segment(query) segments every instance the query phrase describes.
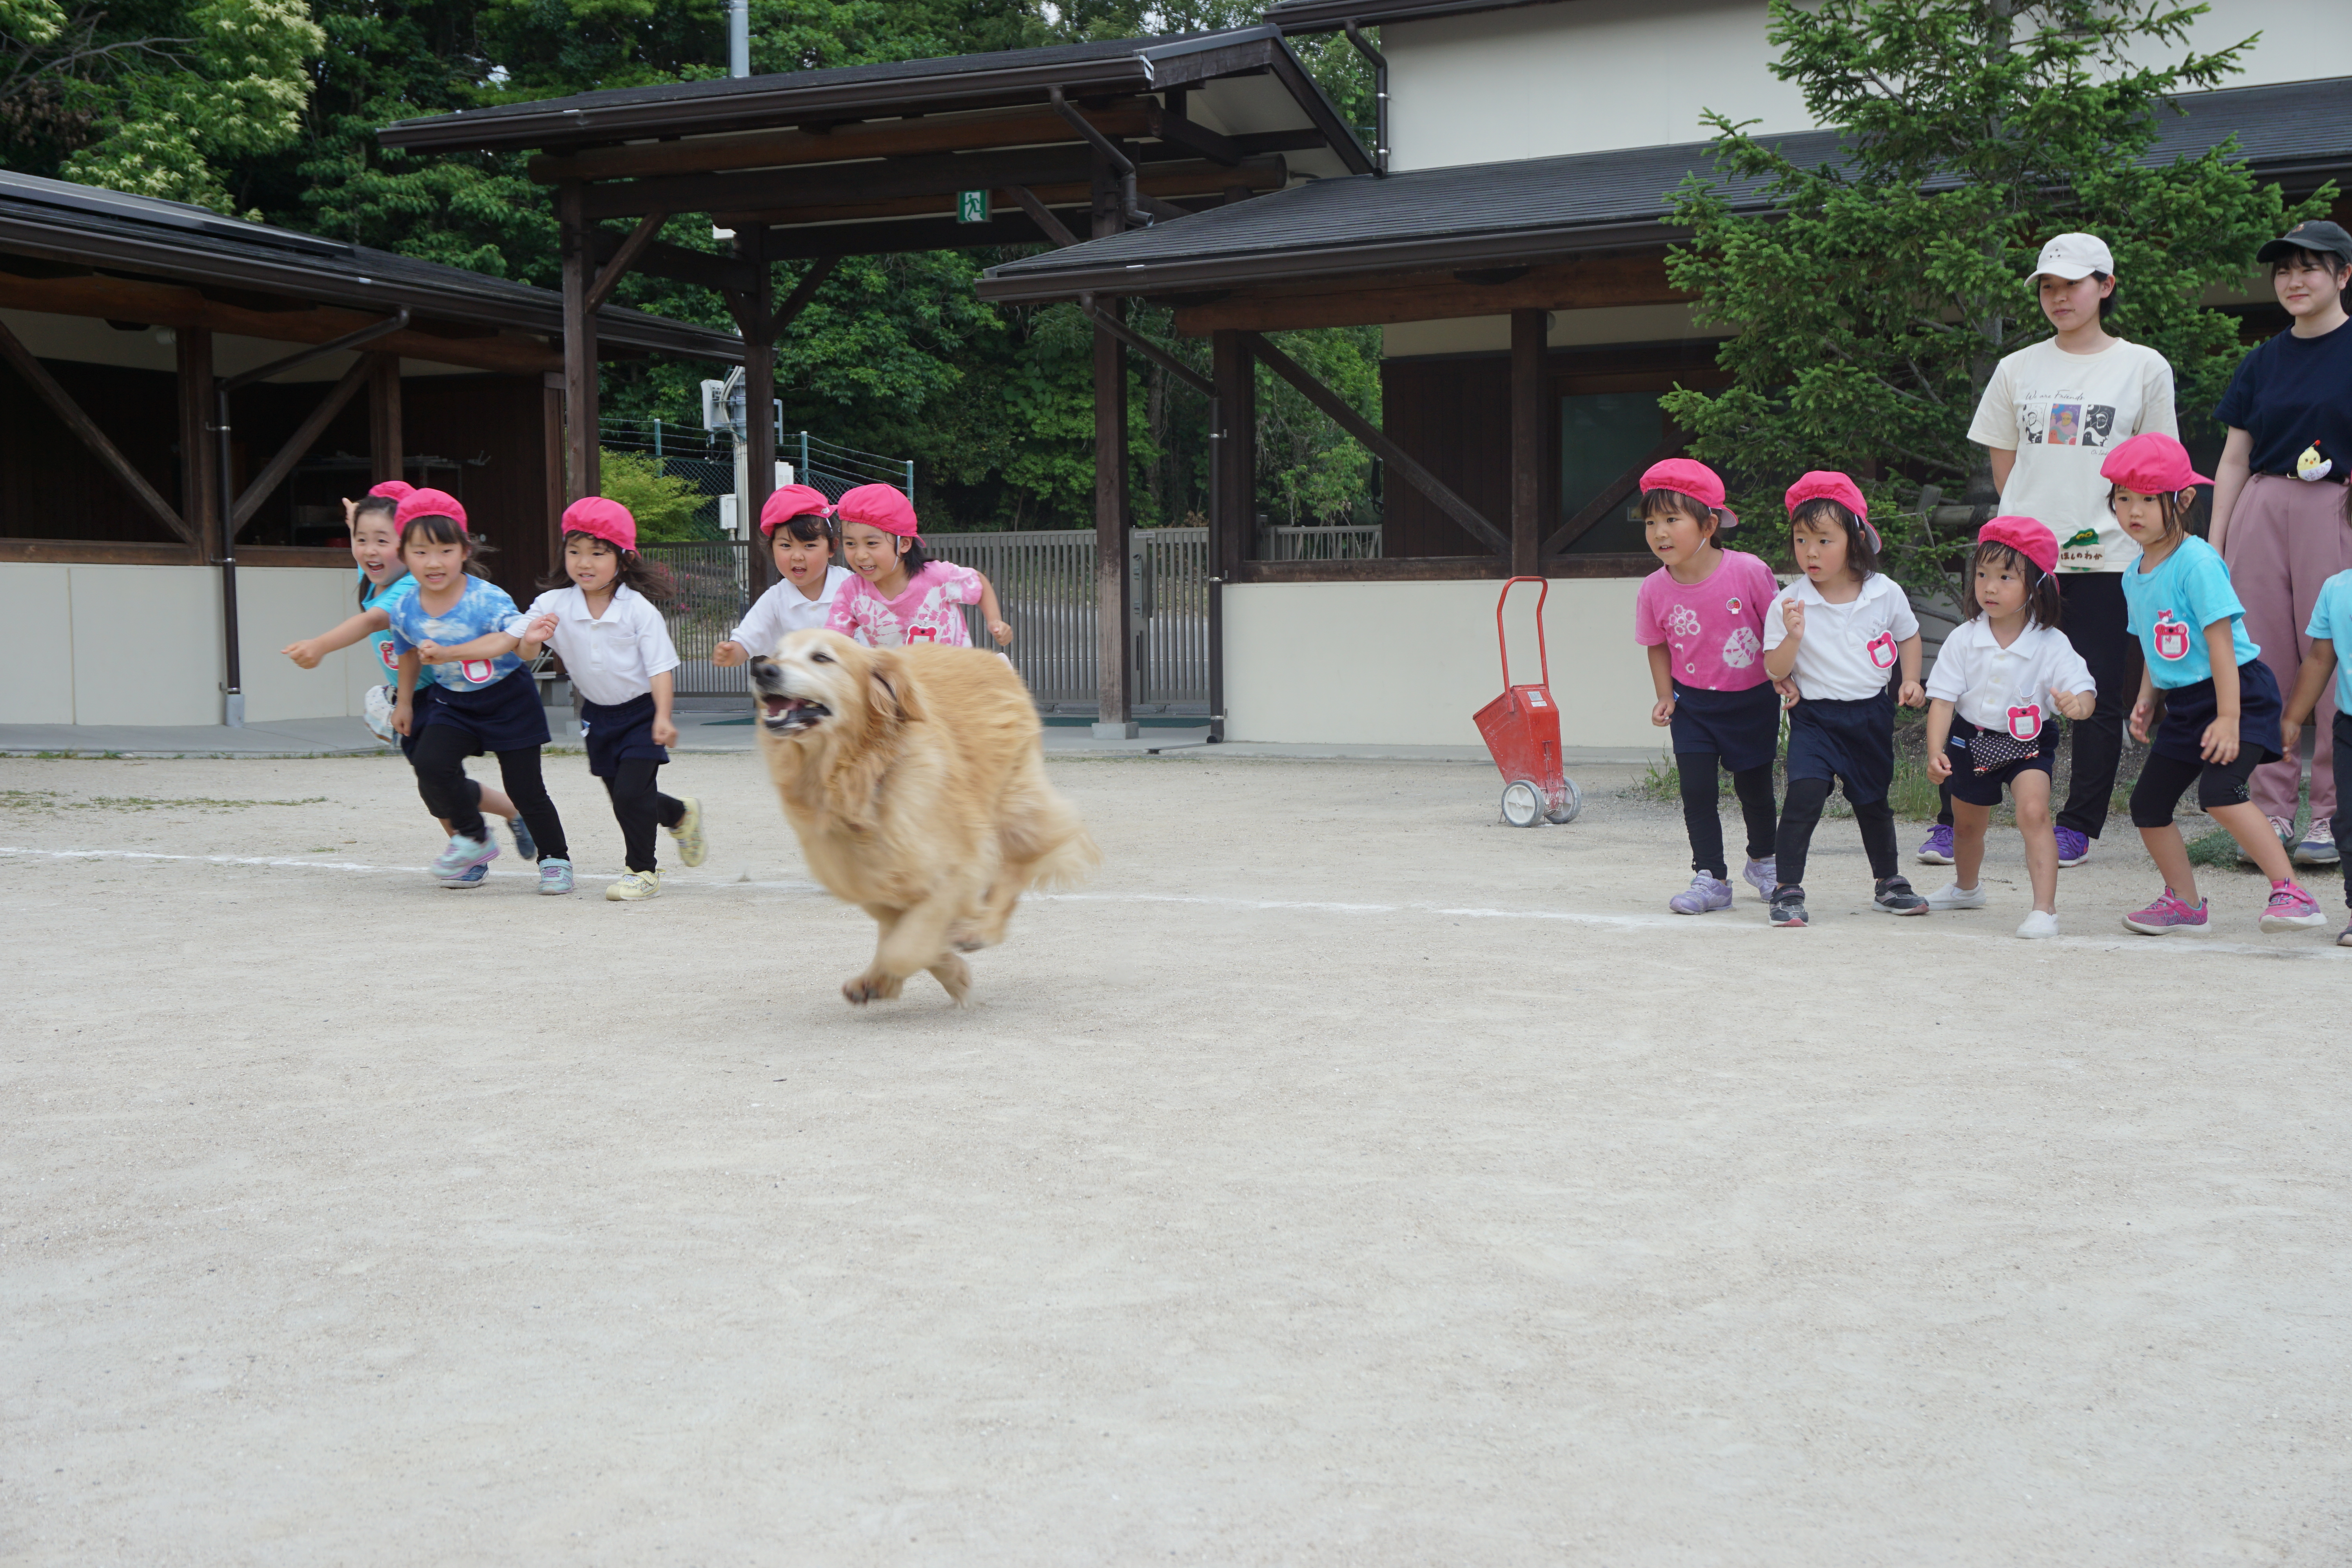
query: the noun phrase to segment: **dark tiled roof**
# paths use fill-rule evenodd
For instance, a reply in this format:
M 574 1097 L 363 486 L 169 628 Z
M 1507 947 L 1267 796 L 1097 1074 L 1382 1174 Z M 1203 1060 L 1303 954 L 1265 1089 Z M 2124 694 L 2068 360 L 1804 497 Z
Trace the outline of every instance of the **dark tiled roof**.
M 561 297 L 551 290 L 381 250 L 223 216 L 205 208 L 0 171 L 0 252 L 89 266 L 182 283 L 233 287 L 355 310 L 384 311 L 405 306 L 420 316 L 561 336 Z M 597 317 L 600 341 L 632 348 L 733 363 L 740 358 L 740 342 L 731 335 L 632 310 L 607 306 Z
M 1010 262 L 989 270 L 979 288 L 984 299 L 1064 298 L 1079 291 L 1156 292 L 1291 276 L 1515 263 L 1593 249 L 1662 242 L 1676 232 L 1664 226 L 1668 194 L 1691 173 L 1712 174 L 1708 145 L 1693 143 L 1324 180 L 1166 223 Z M 2182 116 L 2166 116 L 2153 162 L 2200 151 L 2234 134 L 2243 155 L 2268 178 L 2322 174 L 2352 167 L 2352 77 L 2320 81 L 2228 89 L 2181 99 Z M 1817 164 L 1836 155 L 1837 133 L 1815 131 L 1771 139 L 1798 163 Z M 1761 207 L 1765 200 L 1750 182 L 1725 180 L 1735 206 Z

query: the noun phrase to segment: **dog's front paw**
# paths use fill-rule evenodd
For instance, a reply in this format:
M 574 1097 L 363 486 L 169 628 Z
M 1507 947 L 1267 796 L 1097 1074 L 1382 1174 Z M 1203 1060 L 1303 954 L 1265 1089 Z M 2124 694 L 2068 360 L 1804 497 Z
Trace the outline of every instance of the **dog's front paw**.
M 870 971 L 844 984 L 843 991 L 844 998 L 853 1005 L 862 1005 L 870 1001 L 897 999 L 903 989 L 903 980 L 879 971 Z

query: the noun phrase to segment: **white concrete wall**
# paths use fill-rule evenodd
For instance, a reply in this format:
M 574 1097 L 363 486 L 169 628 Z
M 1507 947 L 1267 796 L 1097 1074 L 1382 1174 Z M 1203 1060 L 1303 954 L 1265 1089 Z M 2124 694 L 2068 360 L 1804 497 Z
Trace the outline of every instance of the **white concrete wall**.
M 1471 716 L 1504 689 L 1494 618 L 1500 582 L 1234 584 L 1223 589 L 1227 735 L 1234 741 L 1357 744 L 1482 745 Z M 1553 580 L 1545 606 L 1544 626 L 1564 746 L 1664 751 L 1664 733 L 1647 722 L 1652 696 L 1645 652 L 1632 639 L 1636 578 Z M 1531 584 L 1512 590 L 1513 680 L 1526 685 L 1538 678 Z
M 1772 133 L 1811 128 L 1799 89 L 1771 75 L 1765 0 L 1570 0 L 1492 12 L 1390 24 L 1381 29 L 1381 47 L 1391 63 L 1391 166 L 1399 171 L 1702 141 L 1701 110 L 1714 110 Z M 2341 76 L 2352 56 L 2352 5 L 2338 0 L 2220 0 L 2191 26 L 2189 48 L 2208 51 L 2261 35 L 2228 88 Z M 2142 50 L 2147 60 L 2179 58 L 2181 49 Z
M 0 563 L 0 660 L 16 675 L 0 689 L 0 723 L 214 725 L 223 720 L 224 660 L 219 572 L 209 567 Z M 323 632 L 355 612 L 352 573 L 345 568 L 269 568 L 239 571 L 240 645 L 248 724 L 302 718 L 357 715 L 375 666 L 366 645 L 332 656 L 313 672 L 299 670 L 277 651 L 291 640 Z

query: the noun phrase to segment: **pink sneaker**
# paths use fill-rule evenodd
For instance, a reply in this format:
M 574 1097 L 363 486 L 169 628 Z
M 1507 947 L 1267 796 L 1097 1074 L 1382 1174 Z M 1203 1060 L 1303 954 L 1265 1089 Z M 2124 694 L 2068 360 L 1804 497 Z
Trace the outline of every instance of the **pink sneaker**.
M 2144 934 L 2162 935 L 2181 928 L 2200 929 L 2207 925 L 2208 916 L 2205 900 L 2194 907 L 2185 904 L 2168 885 L 2161 896 L 2149 906 L 2125 915 L 2123 922 L 2128 930 Z
M 2271 932 L 2323 927 L 2327 923 L 2327 917 L 2305 890 L 2291 879 L 2274 885 L 2260 921 L 2262 931 Z

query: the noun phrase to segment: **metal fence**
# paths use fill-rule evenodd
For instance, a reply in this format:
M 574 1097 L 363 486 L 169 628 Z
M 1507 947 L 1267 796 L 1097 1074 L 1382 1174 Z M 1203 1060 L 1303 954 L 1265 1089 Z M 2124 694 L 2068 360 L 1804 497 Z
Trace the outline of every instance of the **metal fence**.
M 1378 523 L 1368 525 L 1259 526 L 1255 531 L 1254 561 L 1326 561 L 1377 559 L 1382 555 L 1382 527 Z

